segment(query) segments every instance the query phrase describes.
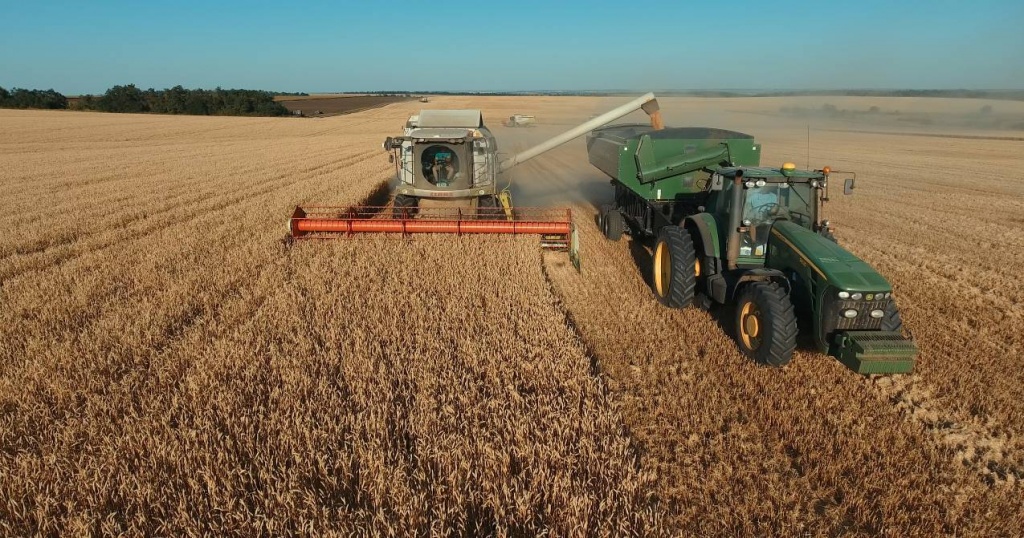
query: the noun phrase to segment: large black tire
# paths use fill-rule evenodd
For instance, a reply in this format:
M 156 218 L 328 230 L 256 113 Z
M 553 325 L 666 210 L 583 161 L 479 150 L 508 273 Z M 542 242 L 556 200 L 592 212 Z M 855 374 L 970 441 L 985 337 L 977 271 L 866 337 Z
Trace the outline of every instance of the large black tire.
M 623 216 L 619 210 L 610 206 L 604 206 L 600 219 L 602 230 L 606 238 L 612 241 L 616 241 L 620 240 L 626 226 Z
M 694 229 L 686 229 L 692 239 L 695 256 L 694 270 L 695 278 L 695 287 L 693 303 L 692 303 L 695 308 L 706 310 L 710 309 L 713 302 L 708 293 L 707 283 L 708 271 L 704 263 L 705 259 L 704 254 L 703 244 L 698 231 Z
M 694 300 L 695 282 L 695 254 L 693 242 L 688 232 L 682 228 L 670 225 L 662 228 L 659 233 L 652 262 L 652 282 L 656 296 L 663 305 L 674 308 L 684 308 L 690 306 Z
M 501 218 L 503 211 L 495 195 L 485 195 L 478 197 L 477 208 L 477 218 L 481 220 L 495 220 Z
M 885 310 L 885 315 L 882 320 L 881 327 L 881 331 L 898 332 L 902 332 L 903 326 L 902 320 L 897 307 L 894 301 L 890 300 Z
M 415 216 L 418 211 L 418 199 L 413 196 L 398 194 L 400 195 L 395 196 L 393 207 L 393 214 L 394 218 L 409 218 Z
M 775 282 L 755 282 L 744 287 L 736 304 L 735 329 L 738 346 L 745 355 L 760 363 L 779 368 L 789 363 L 796 346 L 798 330 L 797 321 L 792 304 L 786 291 Z

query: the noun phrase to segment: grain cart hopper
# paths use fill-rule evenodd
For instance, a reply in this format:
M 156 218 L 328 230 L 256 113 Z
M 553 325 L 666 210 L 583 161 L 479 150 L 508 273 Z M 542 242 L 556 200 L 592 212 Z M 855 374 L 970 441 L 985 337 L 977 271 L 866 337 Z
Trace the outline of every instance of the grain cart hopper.
M 515 166 L 641 108 L 651 116 L 652 125 L 661 126 L 657 100 L 649 93 L 504 160 L 499 157 L 497 141 L 485 124 L 480 110 L 424 110 L 408 119 L 402 136 L 388 137 L 382 144 L 396 168 L 398 184 L 391 209 L 380 207 L 344 207 L 298 206 L 289 221 L 289 239 L 301 239 L 348 236 L 363 233 L 535 234 L 540 236 L 542 247 L 568 251 L 575 265 L 579 263 L 571 212 L 567 209 L 559 210 L 514 208 L 508 188 L 500 190 L 501 174 Z
M 830 175 L 846 173 L 818 170 L 799 170 L 789 162 L 780 168 L 760 167 L 760 147 L 750 135 L 718 129 L 676 128 L 656 130 L 644 125 L 617 125 L 594 130 L 587 138 L 589 162 L 613 178 L 615 203 L 604 208 L 599 220 L 606 236 L 615 241 L 625 232 L 653 246 L 652 281 L 656 298 L 668 307 L 730 305 L 738 347 L 749 357 L 775 367 L 789 363 L 800 331 L 808 335 L 820 351 L 833 355 L 854 371 L 865 374 L 911 372 L 918 349 L 904 333 L 890 283 L 864 262 L 837 244 L 820 210 L 828 199 Z M 855 178 L 845 179 L 844 194 L 851 194 Z

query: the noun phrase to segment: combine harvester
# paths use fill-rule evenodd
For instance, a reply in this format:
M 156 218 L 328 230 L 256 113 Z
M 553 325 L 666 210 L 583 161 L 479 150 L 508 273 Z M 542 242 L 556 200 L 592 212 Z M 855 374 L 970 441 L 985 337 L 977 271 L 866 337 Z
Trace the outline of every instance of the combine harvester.
M 387 138 L 382 145 L 397 168 L 398 184 L 390 213 L 383 207 L 355 206 L 346 207 L 298 206 L 289 221 L 289 239 L 303 239 L 342 237 L 365 233 L 533 234 L 541 236 L 541 247 L 567 251 L 573 263 L 579 269 L 577 237 L 570 209 L 530 209 L 513 207 L 508 186 L 499 191 L 500 175 L 513 167 L 637 110 L 643 110 L 650 116 L 652 127 L 661 127 L 658 103 L 653 94 L 649 93 L 504 160 L 499 157 L 496 139 L 485 125 L 480 110 L 425 110 L 409 118 L 402 136 Z
M 617 241 L 625 232 L 653 247 L 652 282 L 656 298 L 670 308 L 725 306 L 732 307 L 736 341 L 743 354 L 774 367 L 789 363 L 802 330 L 822 353 L 828 353 L 859 374 L 911 372 L 918 351 L 913 341 L 902 334 L 902 322 L 888 281 L 864 262 L 837 244 L 828 221 L 822 218 L 822 205 L 828 201 L 831 174 L 846 174 L 844 195 L 853 192 L 855 175 L 828 169 L 799 170 L 790 162 L 778 168 L 760 167 L 760 145 L 749 135 L 731 131 L 702 128 L 657 128 L 639 124 L 611 126 L 594 130 L 587 138 L 589 162 L 610 176 L 615 190 L 614 204 L 604 207 L 599 219 L 606 238 Z
M 536 119 L 534 115 L 515 114 L 510 116 L 507 121 L 503 122 L 503 125 L 507 127 L 529 127 L 535 125 Z

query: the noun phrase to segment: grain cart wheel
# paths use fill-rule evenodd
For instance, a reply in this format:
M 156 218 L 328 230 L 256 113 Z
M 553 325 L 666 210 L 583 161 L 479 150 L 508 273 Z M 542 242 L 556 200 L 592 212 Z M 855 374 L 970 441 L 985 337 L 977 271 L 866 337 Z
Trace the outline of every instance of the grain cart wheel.
M 625 222 L 620 210 L 608 206 L 604 206 L 600 219 L 602 231 L 607 239 L 614 241 L 619 241 L 625 229 Z
M 756 282 L 744 288 L 737 302 L 735 326 L 737 341 L 740 349 L 744 354 L 760 363 L 776 367 L 784 366 L 789 362 L 795 349 L 798 329 L 793 307 L 786 291 L 774 282 Z
M 393 215 L 395 219 L 406 218 L 410 218 L 416 215 L 418 208 L 418 200 L 416 197 L 400 194 L 394 197 L 393 211 Z
M 496 197 L 492 195 L 485 195 L 478 198 L 477 207 L 477 218 L 481 220 L 496 220 L 501 218 L 503 214 L 503 210 L 500 208 Z
M 652 266 L 654 291 L 658 299 L 663 305 L 675 308 L 684 308 L 693 304 L 697 266 L 693 242 L 687 231 L 677 226 L 665 226 L 660 230 L 654 253 Z
M 882 319 L 881 328 L 882 331 L 897 332 L 902 332 L 903 324 L 897 307 L 894 301 L 890 300 L 884 310 L 885 314 Z
M 705 259 L 703 245 L 699 233 L 692 230 L 686 230 L 690 232 L 690 236 L 693 243 L 695 255 L 694 269 L 695 281 L 695 289 L 693 303 L 694 307 L 704 310 L 710 309 L 713 302 L 707 291 L 707 283 L 708 271 L 704 265 Z

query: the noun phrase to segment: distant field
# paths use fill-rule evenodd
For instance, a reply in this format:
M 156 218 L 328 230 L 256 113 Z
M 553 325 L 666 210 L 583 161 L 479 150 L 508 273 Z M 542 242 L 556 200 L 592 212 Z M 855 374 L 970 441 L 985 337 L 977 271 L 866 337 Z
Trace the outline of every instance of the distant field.
M 293 112 L 300 110 L 307 116 L 323 115 L 329 116 L 354 113 L 390 104 L 411 100 L 411 98 L 389 96 L 367 95 L 333 94 L 318 94 L 306 96 L 279 96 L 274 99 Z
M 395 173 L 379 143 L 421 108 L 480 108 L 505 153 L 515 152 L 624 101 L 613 97 L 432 97 L 429 104 L 364 96 L 283 100 L 310 112 L 326 101 L 375 108 L 324 119 L 201 117 L 0 110 L 0 390 L 0 535 L 402 535 L 764 535 L 1021 536 L 1024 507 L 1024 284 L 1015 269 L 1024 265 L 1024 131 L 1012 129 L 1024 103 L 912 98 L 667 98 L 660 101 L 668 125 L 716 126 L 751 133 L 762 143 L 765 166 L 789 161 L 858 172 L 856 195 L 835 195 L 825 209 L 841 243 L 890 278 L 907 327 L 922 349 L 912 375 L 868 378 L 855 375 L 831 358 L 803 348 L 783 370 L 759 367 L 741 355 L 714 315 L 662 308 L 641 272 L 650 256 L 638 243 L 605 241 L 592 216 L 613 194 L 607 178 L 587 163 L 585 143 L 579 139 L 512 170 L 512 190 L 520 205 L 571 206 L 582 240 L 583 271 L 573 270 L 563 253 L 539 253 L 534 238 L 421 236 L 413 240 L 371 238 L 281 246 L 286 219 L 296 204 L 352 205 L 376 197 Z M 792 114 L 792 110 L 833 110 L 896 110 L 934 121 L 909 127 L 882 114 Z M 515 113 L 536 115 L 534 129 L 505 128 L 498 121 Z M 963 122 L 987 105 L 985 122 Z

